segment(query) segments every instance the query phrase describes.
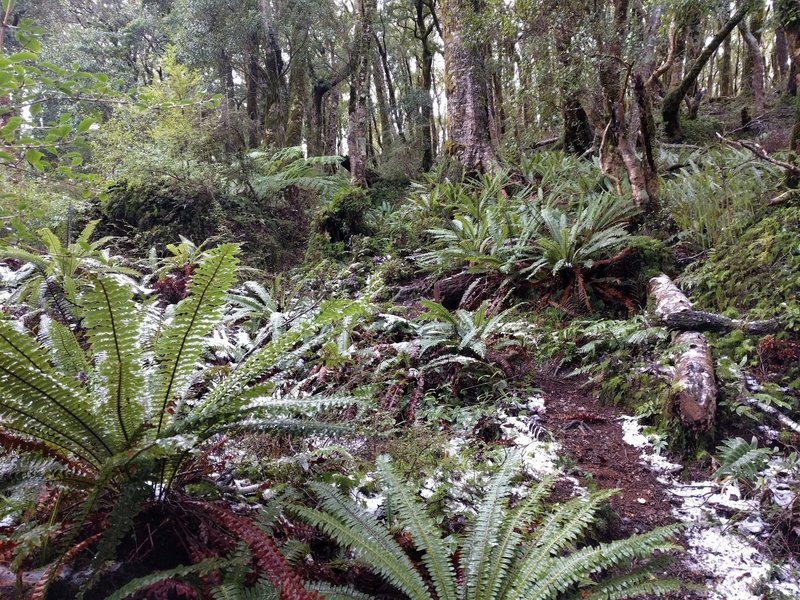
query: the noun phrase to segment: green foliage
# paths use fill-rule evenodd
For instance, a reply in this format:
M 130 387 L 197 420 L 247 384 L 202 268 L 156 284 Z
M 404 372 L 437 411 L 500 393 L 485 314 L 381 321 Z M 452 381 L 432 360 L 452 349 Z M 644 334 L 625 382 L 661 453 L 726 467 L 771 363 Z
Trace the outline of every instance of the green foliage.
M 334 194 L 329 203 L 322 208 L 316 219 L 316 227 L 319 232 L 325 234 L 333 243 L 342 242 L 347 243 L 353 235 L 361 235 L 369 233 L 369 229 L 365 220 L 365 216 L 372 204 L 369 192 L 360 188 L 343 188 Z
M 725 312 L 730 310 L 749 311 L 755 316 L 772 317 L 779 313 L 793 316 L 797 311 L 797 290 L 800 285 L 800 209 L 793 207 L 782 207 L 750 226 L 734 239 L 717 247 L 707 258 L 692 266 L 681 278 L 681 282 L 690 293 L 695 304 L 700 308 L 717 312 Z
M 681 230 L 680 237 L 694 248 L 704 250 L 736 242 L 741 233 L 761 211 L 765 203 L 767 190 L 777 187 L 781 174 L 778 168 L 761 163 L 755 164 L 747 151 L 725 148 L 710 150 L 696 157 L 691 157 L 677 175 L 665 181 L 662 195 L 666 200 L 671 217 Z
M 623 302 L 630 312 L 632 304 L 625 295 L 615 290 L 623 281 L 618 277 L 609 277 L 601 271 L 613 268 L 627 256 L 635 238 L 625 228 L 637 212 L 630 200 L 606 191 L 597 191 L 598 179 L 587 174 L 588 180 L 565 184 L 571 177 L 562 172 L 571 162 L 555 158 L 555 164 L 543 162 L 526 165 L 532 171 L 540 167 L 547 175 L 530 175 L 547 183 L 549 187 L 514 187 L 512 195 L 504 191 L 511 186 L 508 174 L 501 173 L 464 183 L 441 182 L 435 185 L 427 196 L 419 195 L 412 198 L 415 208 L 424 215 L 446 215 L 449 221 L 445 226 L 429 230 L 435 248 L 418 256 L 422 266 L 439 271 L 459 270 L 479 274 L 501 275 L 504 281 L 524 289 L 527 282 L 537 286 L 548 299 L 559 293 L 562 306 L 575 293 L 582 305 L 591 309 L 590 292 L 608 302 Z M 581 196 L 570 195 L 580 189 Z
M 36 231 L 38 246 L 44 246 L 44 253 L 36 247 L 25 249 L 16 246 L 3 248 L 0 252 L 4 257 L 24 261 L 28 264 L 15 272 L 13 280 L 8 282 L 10 287 L 15 288 L 8 301 L 12 303 L 25 303 L 34 308 L 50 309 L 64 322 L 73 321 L 80 313 L 78 298 L 79 292 L 89 284 L 89 278 L 96 273 L 117 274 L 130 286 L 135 286 L 135 282 L 129 277 L 138 275 L 138 271 L 122 266 L 120 257 L 112 257 L 104 247 L 112 238 L 106 237 L 90 241 L 97 225 L 95 220 L 86 226 L 75 241 L 64 246 L 59 238 L 47 228 Z
M 379 459 L 379 477 L 385 492 L 388 506 L 398 528 L 408 532 L 422 558 L 426 580 L 383 523 L 335 489 L 317 483 L 313 487 L 321 502 L 321 509 L 293 506 L 291 511 L 355 553 L 359 559 L 412 600 L 455 599 L 525 598 L 556 599 L 569 592 L 579 596 L 625 598 L 647 593 L 663 593 L 680 589 L 681 584 L 673 580 L 654 580 L 653 570 L 663 566 L 663 560 L 652 555 L 677 549 L 669 540 L 681 526 L 669 526 L 625 539 L 596 546 L 577 547 L 579 540 L 595 520 L 598 510 L 613 492 L 602 492 L 576 499 L 548 510 L 544 503 L 554 481 L 546 480 L 533 487 L 513 508 L 509 508 L 510 482 L 519 465 L 519 457 L 511 456 L 506 459 L 486 486 L 486 492 L 467 534 L 456 538 L 463 579 L 456 579 L 449 545 L 416 495 L 398 475 L 387 458 Z
M 749 443 L 745 440 L 739 437 L 726 440 L 717 448 L 719 467 L 711 476 L 715 478 L 722 478 L 731 477 L 752 484 L 759 472 L 766 467 L 767 461 L 773 453 L 773 449 L 765 448 L 759 448 L 757 439 L 753 437 Z
M 81 524 L 92 512 L 113 506 L 100 560 L 111 558 L 118 542 L 127 532 L 142 503 L 169 498 L 183 486 L 186 467 L 195 459 L 203 442 L 220 433 L 233 430 L 274 431 L 301 431 L 305 425 L 302 416 L 326 406 L 354 403 L 352 398 L 322 399 L 307 395 L 272 395 L 273 386 L 259 377 L 273 366 L 297 359 L 320 331 L 347 315 L 351 318 L 365 310 L 362 304 L 325 304 L 303 322 L 252 351 L 228 375 L 198 387 L 200 359 L 211 331 L 220 324 L 227 292 L 232 285 L 238 260 L 237 245 L 222 245 L 207 251 L 193 274 L 188 295 L 168 314 L 137 302 L 134 291 L 115 276 L 101 272 L 88 273 L 75 298 L 84 311 L 81 330 L 50 321 L 43 324 L 46 334 L 41 342 L 8 321 L 0 321 L 0 384 L 2 391 L 0 442 L 18 469 L 38 458 L 40 469 L 21 477 L 15 468 L 3 474 L 33 492 L 44 484 L 82 495 L 63 518 Z

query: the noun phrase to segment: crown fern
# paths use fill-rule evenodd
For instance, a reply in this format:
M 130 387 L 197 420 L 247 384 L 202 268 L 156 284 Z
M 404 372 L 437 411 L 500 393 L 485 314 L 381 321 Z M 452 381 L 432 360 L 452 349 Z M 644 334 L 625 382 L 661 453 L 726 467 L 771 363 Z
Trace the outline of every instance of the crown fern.
M 322 505 L 317 509 L 294 505 L 292 512 L 356 553 L 357 557 L 412 600 L 504 600 L 555 599 L 571 593 L 576 598 L 627 598 L 645 594 L 661 594 L 680 589 L 680 581 L 658 579 L 653 573 L 665 564 L 665 552 L 680 549 L 668 540 L 680 530 L 680 525 L 667 526 L 622 540 L 579 548 L 575 546 L 594 521 L 598 510 L 614 492 L 606 491 L 575 499 L 549 510 L 543 504 L 552 487 L 553 479 L 547 479 L 534 486 L 517 505 L 509 509 L 510 483 L 520 464 L 519 455 L 511 455 L 486 485 L 486 493 L 468 534 L 457 539 L 462 577 L 456 577 L 453 560 L 441 533 L 408 483 L 398 477 L 388 458 L 379 458 L 378 472 L 391 513 L 411 536 L 425 568 L 425 578 L 384 524 L 349 498 L 329 486 L 318 484 L 312 486 Z

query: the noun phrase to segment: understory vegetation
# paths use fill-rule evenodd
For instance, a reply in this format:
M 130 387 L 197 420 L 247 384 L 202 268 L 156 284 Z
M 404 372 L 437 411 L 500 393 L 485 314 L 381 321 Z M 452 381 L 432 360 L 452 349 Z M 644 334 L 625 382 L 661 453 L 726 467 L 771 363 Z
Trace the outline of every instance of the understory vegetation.
M 800 2 L 688 2 L 499 3 L 447 0 L 338 2 L 185 0 L 33 3 L 0 0 L 0 597 L 20 599 L 539 600 L 642 598 L 787 598 L 800 589 L 800 226 L 798 140 L 787 45 L 800 43 Z M 708 559 L 710 552 L 749 543 L 743 574 Z M 658 298 L 653 280 L 670 283 L 680 298 Z M 698 542 L 704 531 L 719 536 L 712 551 Z

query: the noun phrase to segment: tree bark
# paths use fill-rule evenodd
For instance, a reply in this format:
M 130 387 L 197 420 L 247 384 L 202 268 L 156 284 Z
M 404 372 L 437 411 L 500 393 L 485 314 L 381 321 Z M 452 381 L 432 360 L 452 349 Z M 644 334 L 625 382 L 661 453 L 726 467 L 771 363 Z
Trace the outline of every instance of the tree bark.
M 356 70 L 351 87 L 348 135 L 348 152 L 350 165 L 351 181 L 353 186 L 367 188 L 366 170 L 367 154 L 367 105 L 370 87 L 370 53 L 373 34 L 372 23 L 376 10 L 376 0 L 360 0 L 358 6 L 360 25 L 359 37 L 355 49 L 358 57 Z
M 743 3 L 699 55 L 679 85 L 670 91 L 664 100 L 662 107 L 662 115 L 667 137 L 672 141 L 682 141 L 682 136 L 679 118 L 680 108 L 682 101 L 695 83 L 703 68 L 716 50 L 745 16 L 749 9 L 749 3 L 745 0 Z
M 307 62 L 305 53 L 293 55 L 289 81 L 289 113 L 285 136 L 285 145 L 290 146 L 298 146 L 302 144 L 303 138 L 303 129 L 305 110 L 305 102 L 308 92 L 308 73 Z
M 743 20 L 738 25 L 741 34 L 748 48 L 747 56 L 749 57 L 750 67 L 750 88 L 753 92 L 754 106 L 754 111 L 756 115 L 762 115 L 764 112 L 764 63 L 759 41 Z
M 499 161 L 490 138 L 486 66 L 486 47 L 477 29 L 484 6 L 483 0 L 444 0 L 443 27 L 445 62 L 445 80 L 448 111 L 449 146 L 448 153 L 461 163 L 467 175 L 494 171 L 499 168 Z
M 796 93 L 797 87 L 800 82 L 800 72 L 797 71 L 800 64 L 800 0 L 779 0 L 776 4 L 777 16 L 785 32 L 788 49 L 792 64 L 792 71 L 794 76 L 790 78 L 790 84 L 793 84 Z M 800 154 L 800 102 L 795 102 L 795 121 L 790 139 L 790 150 L 796 155 Z M 800 183 L 800 179 L 795 176 L 787 176 L 787 185 L 792 188 L 796 188 Z
M 259 3 L 265 43 L 264 47 L 265 56 L 263 84 L 264 140 L 265 144 L 279 147 L 285 145 L 286 108 L 287 102 L 286 84 L 283 71 L 284 66 L 281 48 L 278 41 L 275 24 L 276 17 L 272 4 L 272 0 L 260 0 Z
M 422 155 L 422 171 L 427 172 L 432 168 L 434 157 L 434 134 L 435 126 L 433 118 L 433 100 L 431 94 L 433 82 L 433 61 L 434 49 L 430 41 L 431 35 L 435 26 L 435 17 L 432 4 L 428 4 L 425 0 L 415 0 L 415 37 L 420 41 L 421 51 L 421 88 L 424 95 L 420 108 L 420 136 Z M 427 22 L 425 10 L 427 6 L 432 22 Z
M 779 85 L 783 83 L 786 79 L 789 71 L 789 55 L 785 32 L 782 26 L 776 26 L 775 31 L 775 64 L 777 71 L 777 78 L 775 83 Z
M 392 145 L 394 134 L 392 130 L 384 78 L 383 71 L 379 55 L 376 53 L 371 56 L 372 71 L 376 96 L 380 129 L 379 134 L 380 146 L 383 153 L 388 152 Z
M 694 331 L 680 333 L 672 343 L 677 353 L 674 380 L 676 391 L 673 396 L 674 407 L 684 423 L 696 429 L 704 431 L 710 428 L 715 418 L 717 390 L 711 354 L 704 334 Z M 650 292 L 655 301 L 655 314 L 662 320 L 676 313 L 693 310 L 690 301 L 673 283 L 665 274 L 650 280 Z
M 719 96 L 728 97 L 733 94 L 732 83 L 732 49 L 730 35 L 723 41 L 723 54 L 720 59 L 719 72 Z

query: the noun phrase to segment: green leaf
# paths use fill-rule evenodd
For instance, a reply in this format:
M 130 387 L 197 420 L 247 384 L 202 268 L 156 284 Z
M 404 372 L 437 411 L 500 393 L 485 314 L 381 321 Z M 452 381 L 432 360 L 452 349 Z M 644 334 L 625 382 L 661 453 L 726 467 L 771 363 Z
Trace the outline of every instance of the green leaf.
M 34 149 L 30 149 L 26 151 L 25 156 L 26 161 L 30 163 L 33 167 L 40 171 L 44 170 L 44 166 L 41 159 L 44 157 L 44 154 Z
M 7 137 L 17 130 L 24 121 L 23 117 L 14 116 L 9 119 L 7 123 L 4 127 L 0 128 L 0 136 L 8 138 Z
M 38 59 L 38 55 L 33 52 L 27 51 L 23 51 L 11 55 L 7 58 L 13 63 L 17 63 L 25 61 L 34 61 Z
M 80 122 L 75 130 L 79 133 L 83 133 L 87 131 L 97 120 L 93 117 L 87 117 Z

